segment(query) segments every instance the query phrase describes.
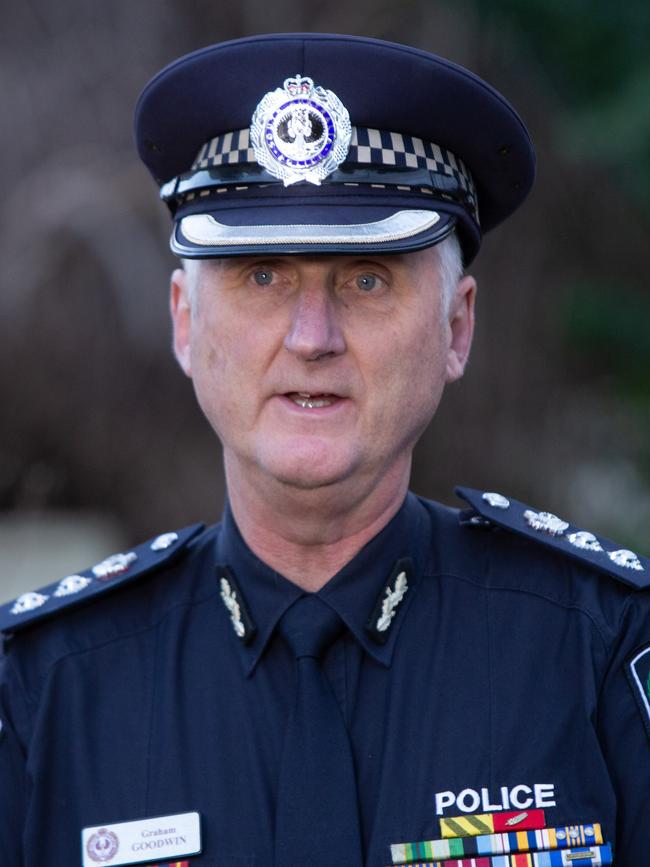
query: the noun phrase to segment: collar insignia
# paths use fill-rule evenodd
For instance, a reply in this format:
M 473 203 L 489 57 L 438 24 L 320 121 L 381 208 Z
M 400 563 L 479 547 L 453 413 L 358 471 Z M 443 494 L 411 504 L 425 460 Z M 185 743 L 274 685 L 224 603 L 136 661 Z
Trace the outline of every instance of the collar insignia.
M 385 591 L 385 596 L 382 602 L 382 609 L 381 614 L 376 623 L 376 629 L 380 632 L 386 631 L 389 627 L 396 613 L 396 609 L 401 602 L 408 589 L 408 583 L 406 574 L 403 570 L 396 577 L 393 591 L 388 585 Z
M 229 615 L 235 633 L 243 644 L 248 644 L 252 639 L 256 631 L 256 627 L 250 615 L 242 594 L 238 586 L 232 571 L 227 565 L 217 565 L 220 589 L 220 596 Z
M 221 590 L 220 594 L 223 602 L 230 615 L 230 618 L 235 632 L 239 638 L 244 638 L 246 630 L 241 618 L 241 611 L 240 606 L 237 600 L 237 595 L 226 578 L 222 577 L 220 580 Z
M 412 567 L 411 561 L 407 559 L 397 560 L 386 585 L 378 599 L 366 628 L 375 641 L 382 644 L 386 642 L 393 619 L 409 588 L 408 578 L 411 573 Z

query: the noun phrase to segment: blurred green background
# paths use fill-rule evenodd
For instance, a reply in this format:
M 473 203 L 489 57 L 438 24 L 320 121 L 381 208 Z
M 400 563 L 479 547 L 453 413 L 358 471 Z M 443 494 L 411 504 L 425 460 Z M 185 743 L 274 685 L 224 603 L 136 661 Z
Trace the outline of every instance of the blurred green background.
M 165 62 L 208 43 L 255 33 L 280 31 L 347 32 L 406 42 L 458 61 L 490 81 L 514 103 L 530 128 L 538 150 L 538 182 L 527 204 L 491 235 L 472 270 L 480 280 L 478 338 L 465 380 L 451 388 L 417 452 L 412 486 L 419 492 L 452 504 L 455 483 L 505 492 L 647 553 L 650 549 L 650 294 L 647 289 L 650 198 L 650 11 L 641 0 L 403 0 L 399 2 L 295 0 L 219 2 L 201 0 L 116 0 L 98 5 L 72 0 L 32 0 L 3 8 L 0 60 L 2 116 L 0 230 L 0 397 L 3 421 L 0 432 L 0 599 L 86 566 L 114 550 L 175 526 L 218 519 L 224 495 L 219 449 L 168 349 L 167 286 L 173 259 L 167 250 L 168 220 L 150 179 L 135 157 L 131 130 L 133 106 L 143 85 Z

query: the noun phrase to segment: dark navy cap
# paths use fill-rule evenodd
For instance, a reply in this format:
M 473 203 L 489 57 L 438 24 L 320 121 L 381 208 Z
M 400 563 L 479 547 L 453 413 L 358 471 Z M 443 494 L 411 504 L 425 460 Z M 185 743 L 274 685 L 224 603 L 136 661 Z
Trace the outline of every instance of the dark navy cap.
M 139 153 L 158 185 L 175 221 L 170 247 L 178 256 L 194 258 L 275 253 L 405 252 L 432 246 L 457 229 L 467 263 L 477 254 L 483 233 L 500 223 L 520 205 L 533 185 L 535 154 L 525 126 L 511 105 L 495 89 L 464 68 L 432 54 L 411 47 L 363 37 L 314 34 L 270 34 L 221 43 L 184 56 L 165 68 L 146 86 L 136 107 L 135 129 Z

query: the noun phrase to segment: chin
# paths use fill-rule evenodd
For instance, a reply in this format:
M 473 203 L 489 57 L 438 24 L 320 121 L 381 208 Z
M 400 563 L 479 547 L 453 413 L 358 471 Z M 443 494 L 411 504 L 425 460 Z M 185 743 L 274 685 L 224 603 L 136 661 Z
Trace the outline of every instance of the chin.
M 267 454 L 262 457 L 261 464 L 265 472 L 281 483 L 303 490 L 317 489 L 335 484 L 348 478 L 354 471 L 356 462 L 350 454 L 344 455 L 340 452 L 331 448 L 331 444 L 326 444 L 321 441 L 302 443 L 293 443 L 283 450 L 281 454 Z

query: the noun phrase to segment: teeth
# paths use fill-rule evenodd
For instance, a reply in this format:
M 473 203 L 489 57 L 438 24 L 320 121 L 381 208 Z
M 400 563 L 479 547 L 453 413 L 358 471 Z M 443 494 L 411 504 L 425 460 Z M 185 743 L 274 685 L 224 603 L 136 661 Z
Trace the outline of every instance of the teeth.
M 317 408 L 324 407 L 329 405 L 333 402 L 327 399 L 305 398 L 299 398 L 294 401 L 299 405 L 304 408 Z
M 308 393 L 300 392 L 290 398 L 295 403 L 303 408 L 319 408 L 331 405 L 334 400 L 323 397 L 313 397 Z

